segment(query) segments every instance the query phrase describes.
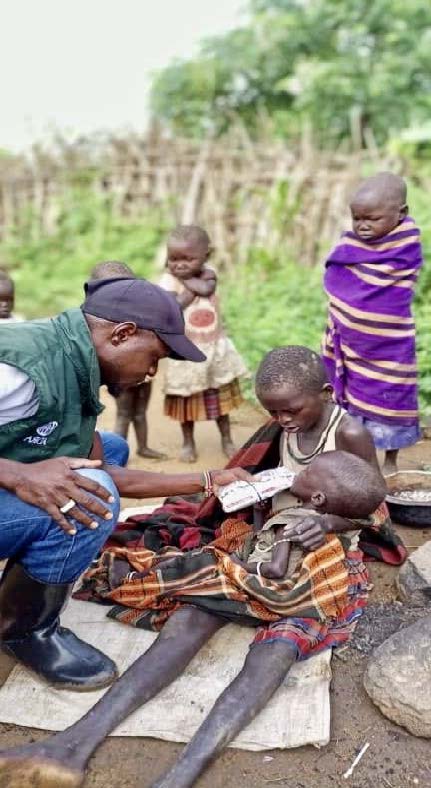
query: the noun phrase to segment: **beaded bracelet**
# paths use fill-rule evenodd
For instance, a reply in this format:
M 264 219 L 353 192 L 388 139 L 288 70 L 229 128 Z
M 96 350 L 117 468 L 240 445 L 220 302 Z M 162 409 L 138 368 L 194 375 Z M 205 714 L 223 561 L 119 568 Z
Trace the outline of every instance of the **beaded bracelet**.
M 208 498 L 212 496 L 214 492 L 212 479 L 211 472 L 207 470 L 202 472 L 202 484 L 205 498 Z

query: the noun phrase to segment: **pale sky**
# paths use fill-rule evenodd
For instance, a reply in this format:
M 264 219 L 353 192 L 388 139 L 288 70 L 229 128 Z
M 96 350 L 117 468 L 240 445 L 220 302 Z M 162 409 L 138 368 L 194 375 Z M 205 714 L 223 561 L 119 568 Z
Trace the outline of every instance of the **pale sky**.
M 55 127 L 71 135 L 105 129 L 144 128 L 147 115 L 146 105 L 151 73 L 167 64 L 174 57 L 194 54 L 200 39 L 223 32 L 241 23 L 245 0 L 0 0 L 0 147 L 18 150 L 45 136 Z

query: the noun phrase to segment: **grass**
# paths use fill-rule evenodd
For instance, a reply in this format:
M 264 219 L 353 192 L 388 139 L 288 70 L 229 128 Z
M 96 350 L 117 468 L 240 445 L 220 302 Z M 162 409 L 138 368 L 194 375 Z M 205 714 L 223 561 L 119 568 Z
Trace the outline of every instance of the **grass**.
M 17 288 L 16 311 L 29 318 L 51 315 L 82 302 L 83 285 L 92 267 L 101 260 L 120 259 L 127 263 L 138 275 L 155 277 L 154 259 L 167 230 L 166 219 L 162 212 L 145 216 L 139 222 L 113 218 L 109 203 L 84 188 L 72 187 L 61 209 L 57 232 L 50 237 L 33 238 L 31 216 L 23 228 L 0 247 L 0 265 L 12 270 Z M 229 333 L 253 373 L 264 354 L 273 347 L 285 344 L 302 344 L 318 350 L 325 322 L 326 304 L 321 284 L 322 270 L 301 267 L 282 253 L 276 257 L 259 248 L 252 248 L 246 264 L 235 270 L 234 274 L 221 277 L 220 288 L 224 316 Z M 426 264 L 420 278 L 415 304 L 418 333 L 418 356 L 420 376 L 420 402 L 423 415 L 431 415 L 431 242 L 431 229 L 427 195 L 412 184 L 409 191 L 419 225 L 424 228 L 423 241 Z M 252 382 L 249 382 L 247 394 L 253 397 Z
M 248 265 L 222 282 L 222 295 L 223 311 L 228 331 L 246 360 L 251 371 L 255 370 L 263 355 L 272 348 L 286 344 L 302 344 L 319 351 L 326 320 L 326 301 L 322 288 L 322 278 L 323 272 L 321 268 L 308 269 L 301 267 L 287 259 L 270 260 L 263 250 L 253 250 Z M 417 348 L 419 372 L 419 394 L 422 418 L 431 417 L 431 302 L 429 295 L 431 288 L 431 267 L 429 261 L 423 270 L 415 304 L 415 311 L 417 330 Z M 251 381 L 247 389 L 248 396 L 253 396 Z
M 31 237 L 31 219 L 26 227 L 16 234 L 0 247 L 0 264 L 12 271 L 16 286 L 16 311 L 29 319 L 55 314 L 82 302 L 83 285 L 94 265 L 103 260 L 123 260 L 139 275 L 150 277 L 153 271 L 153 261 L 166 229 L 163 216 L 150 214 L 139 221 L 129 221 L 112 217 L 109 204 L 104 200 L 82 189 L 71 191 L 61 211 L 57 233 L 36 240 Z

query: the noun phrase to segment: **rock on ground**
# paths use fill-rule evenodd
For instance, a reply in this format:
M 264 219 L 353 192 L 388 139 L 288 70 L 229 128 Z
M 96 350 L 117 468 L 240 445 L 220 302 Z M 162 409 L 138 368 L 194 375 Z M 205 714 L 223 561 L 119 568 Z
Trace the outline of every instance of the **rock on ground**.
M 397 580 L 397 587 L 403 600 L 407 601 L 414 604 L 423 604 L 427 601 L 431 606 L 431 539 L 410 554 L 410 555 L 399 573 Z
M 431 737 L 431 614 L 412 625 L 401 630 L 392 636 L 377 648 L 370 659 L 364 678 L 365 689 L 372 700 L 379 707 L 383 714 L 394 722 L 404 727 L 415 736 Z
M 427 616 L 430 612 L 430 605 L 409 605 L 397 600 L 393 602 L 383 602 L 371 603 L 366 607 L 357 624 L 352 638 L 346 648 L 334 650 L 334 655 L 345 661 L 357 657 L 368 658 L 376 648 L 391 636 L 403 628 L 410 626 L 419 619 Z

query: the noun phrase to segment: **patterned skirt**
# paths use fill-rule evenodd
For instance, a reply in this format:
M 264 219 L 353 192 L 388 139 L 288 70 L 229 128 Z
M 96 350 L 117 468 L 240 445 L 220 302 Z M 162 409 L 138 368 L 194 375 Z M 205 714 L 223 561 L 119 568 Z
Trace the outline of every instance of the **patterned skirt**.
M 391 425 L 379 423 L 370 419 L 353 414 L 366 427 L 371 434 L 376 448 L 382 450 L 396 450 L 413 445 L 421 439 L 421 431 L 418 423 L 410 426 L 402 425 Z
M 358 620 L 367 604 L 369 587 L 368 572 L 362 560 L 362 553 L 358 551 L 347 553 L 347 561 L 349 578 L 348 593 L 348 604 L 341 615 L 327 622 L 322 622 L 309 618 L 291 616 L 258 627 L 251 647 L 278 641 L 286 642 L 296 650 L 296 661 L 301 661 L 329 648 L 335 648 L 348 642 L 354 631 Z
M 236 378 L 231 382 L 217 389 L 209 389 L 192 395 L 188 397 L 183 397 L 172 395 L 166 395 L 164 403 L 164 413 L 171 418 L 181 422 L 214 420 L 222 416 L 226 415 L 232 410 L 238 407 L 243 401 L 238 379 Z

